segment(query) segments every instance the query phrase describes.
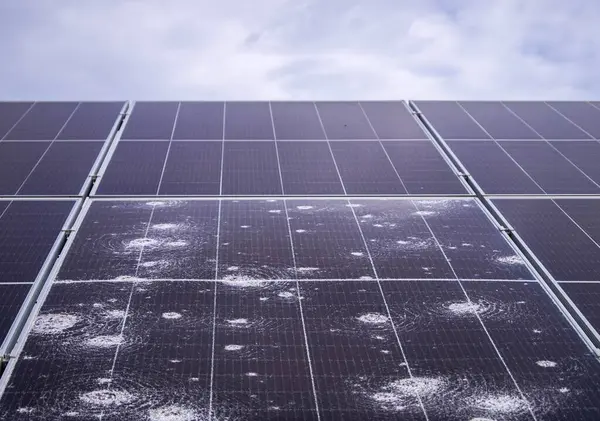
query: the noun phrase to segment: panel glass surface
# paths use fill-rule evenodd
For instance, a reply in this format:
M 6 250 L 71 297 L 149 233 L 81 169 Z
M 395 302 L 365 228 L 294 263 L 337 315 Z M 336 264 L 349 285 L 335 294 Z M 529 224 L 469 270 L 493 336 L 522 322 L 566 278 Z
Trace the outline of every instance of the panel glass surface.
M 541 139 L 541 137 L 525 124 L 500 102 L 474 101 L 466 101 L 459 103 L 485 130 L 491 136 L 496 139 Z
M 181 140 L 192 139 L 220 140 L 223 139 L 224 102 L 182 102 L 179 109 L 173 139 Z
M 170 142 L 148 141 L 139 141 L 137 142 L 119 142 L 101 179 L 97 194 L 116 195 L 155 195 L 157 192 Z
M 277 140 L 326 140 L 320 120 L 313 102 L 272 102 L 271 106 L 276 137 Z
M 476 183 L 488 194 L 543 194 L 543 191 L 522 169 L 497 143 L 486 141 L 448 141 L 447 143 L 452 151 L 458 158 Z
M 586 102 L 556 101 L 558 102 L 548 102 L 548 105 L 556 110 L 572 122 L 589 134 L 598 140 L 600 137 L 600 110 L 596 108 L 592 105 Z
M 459 106 L 457 102 L 445 101 L 416 101 L 415 103 L 418 108 L 440 136 L 445 139 L 489 139 L 489 137 L 465 111 Z
M 172 141 L 169 150 L 160 183 L 159 194 L 164 195 L 219 195 L 220 189 L 222 142 L 196 142 Z
M 600 143 L 587 141 L 568 141 L 566 142 L 560 141 L 551 142 L 553 147 L 555 148 L 596 183 L 600 184 L 600 155 Z
M 57 138 L 68 140 L 104 140 L 108 138 L 111 130 L 115 125 L 124 106 L 124 102 L 82 102 L 70 119 Z
M 0 281 L 0 345 L 4 341 L 32 285 L 26 284 L 19 285 L 13 284 L 2 284 Z
M 569 297 L 580 310 L 588 321 L 596 331 L 600 331 L 600 283 L 578 283 L 574 282 L 568 283 L 565 282 L 560 285 Z
M 178 107 L 178 102 L 147 102 L 141 101 L 136 103 L 126 124 L 122 135 L 122 139 L 159 140 L 169 140 L 172 134 Z
M 50 145 L 50 142 L 0 142 L 0 195 L 14 195 L 19 189 L 36 164 Z
M 520 102 L 516 101 L 512 102 L 503 102 L 507 106 L 524 121 L 543 137 L 547 139 L 588 139 L 591 137 L 585 133 L 569 121 L 543 102 Z
M 52 140 L 56 138 L 65 124 L 78 106 L 78 102 L 36 102 L 35 104 L 10 132 L 4 137 L 5 139 L 24 140 Z
M 30 109 L 33 104 L 32 102 L 0 102 L 0 139 L 2 139 L 13 127 L 26 112 Z
M 367 101 L 360 103 L 371 124 L 379 139 L 428 139 L 424 132 L 410 113 L 402 101 Z
M 358 102 L 317 102 L 316 105 L 328 139 L 333 140 L 342 139 L 376 139 L 377 137 Z
M 282 189 L 278 161 L 277 149 L 275 142 L 261 141 L 246 142 L 242 141 L 228 141 L 223 144 L 223 166 L 222 195 L 282 195 Z
M 270 140 L 274 139 L 273 126 L 269 104 L 268 102 L 227 102 L 225 108 L 225 139 L 236 140 Z

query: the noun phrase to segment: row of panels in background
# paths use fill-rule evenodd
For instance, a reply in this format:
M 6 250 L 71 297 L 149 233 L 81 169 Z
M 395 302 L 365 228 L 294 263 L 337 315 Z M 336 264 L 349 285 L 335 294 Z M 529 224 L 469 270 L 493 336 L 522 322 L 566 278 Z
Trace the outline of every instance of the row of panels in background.
M 596 140 L 600 132 L 600 114 L 599 103 L 573 102 L 491 102 L 417 101 L 411 104 L 442 143 L 446 151 L 463 172 L 467 174 L 483 194 L 551 194 L 600 194 L 600 142 Z
M 115 419 L 381 419 L 450 420 L 467 419 L 598 419 L 599 364 L 573 326 L 476 198 L 404 200 L 400 199 L 176 200 L 88 200 L 40 301 L 39 309 L 19 338 L 17 357 L 9 360 L 0 404 L 0 420 Z

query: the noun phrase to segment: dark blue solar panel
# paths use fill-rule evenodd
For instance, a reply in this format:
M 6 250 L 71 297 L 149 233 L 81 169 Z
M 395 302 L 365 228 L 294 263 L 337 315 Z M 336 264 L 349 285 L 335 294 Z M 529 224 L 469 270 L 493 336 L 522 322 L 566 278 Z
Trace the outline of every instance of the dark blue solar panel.
M 347 194 L 407 194 L 403 186 L 384 150 L 379 142 L 365 141 L 342 141 L 338 142 L 331 142 L 331 148 Z
M 225 110 L 225 139 L 238 140 L 270 140 L 274 139 L 273 126 L 269 104 L 268 102 L 227 102 Z
M 272 102 L 271 105 L 276 136 L 277 140 L 296 140 L 309 139 L 322 140 L 326 139 L 320 120 L 313 102 Z
M 600 263 L 600 250 L 588 236 L 551 200 L 521 199 L 519 200 L 495 200 L 494 203 L 516 231 L 524 240 L 529 247 L 557 280 L 562 281 L 579 281 L 596 280 Z
M 76 108 L 78 104 L 77 102 L 37 102 L 31 109 L 5 137 L 5 139 L 26 140 L 54 140 Z
M 89 175 L 104 142 L 74 142 L 54 142 L 17 193 L 21 195 L 78 195 Z
M 218 195 L 220 190 L 221 159 L 222 151 L 222 142 L 209 141 L 203 142 L 172 141 L 160 186 L 159 195 L 180 195 L 185 194 L 208 195 Z
M 19 120 L 30 108 L 34 104 L 31 102 L 0 102 L 0 139 L 2 139 L 6 134 Z
M 224 143 L 222 194 L 227 195 L 282 195 L 281 180 L 278 165 L 278 158 L 275 143 L 268 141 L 264 142 L 260 141 L 245 142 L 241 141 L 229 141 Z
M 503 102 L 506 105 L 537 132 L 546 139 L 585 139 L 590 137 L 546 104 L 542 102 L 510 102 Z
M 466 193 L 465 188 L 435 147 L 430 142 L 410 141 L 386 141 L 382 143 L 389 157 L 409 194 L 461 194 Z
M 342 139 L 375 139 L 377 138 L 358 102 L 317 102 L 316 105 L 328 138 L 331 140 Z
M 107 139 L 111 130 L 115 125 L 124 106 L 124 102 L 82 102 L 64 128 L 59 134 L 58 139 L 74 140 L 102 140 Z
M 49 146 L 51 142 L 2 142 L 0 145 L 0 195 L 14 195 L 20 187 Z
M 600 188 L 596 185 L 563 156 L 548 143 L 544 142 L 530 141 L 525 141 L 521 142 L 499 142 L 502 146 L 544 190 L 546 193 L 553 194 L 569 193 L 573 194 L 580 193 L 600 193 Z
M 475 118 L 492 137 L 498 139 L 540 139 L 540 136 L 533 131 L 516 116 L 512 113 L 500 102 L 476 101 L 459 102 L 463 108 L 474 118 Z
M 562 283 L 561 287 L 580 310 L 594 328 L 598 331 L 600 331 L 600 283 L 576 283 Z
M 188 139 L 195 139 L 218 140 L 223 139 L 224 102 L 182 102 L 180 107 L 173 137 L 173 139 L 181 140 Z
M 279 142 L 278 147 L 284 193 L 294 195 L 329 194 L 343 194 L 343 188 L 334 164 L 327 142 L 293 142 Z
M 447 143 L 452 151 L 458 158 L 476 183 L 488 194 L 542 194 L 543 192 L 535 183 L 499 145 L 493 142 L 481 141 L 449 141 Z
M 548 104 L 585 131 L 597 139 L 600 138 L 600 110 L 589 103 L 583 102 L 577 102 L 562 101 L 558 102 L 548 102 Z
M 598 165 L 600 161 L 600 143 L 596 142 L 582 141 L 569 141 L 567 142 L 558 141 L 550 143 L 557 149 L 567 158 L 588 176 L 597 183 L 600 183 L 600 165 Z
M 122 134 L 122 139 L 159 140 L 167 140 L 171 138 L 178 106 L 177 102 L 141 102 L 136 102 Z
M 117 147 L 104 173 L 99 180 L 100 184 L 97 193 L 111 195 L 156 195 L 167 152 L 170 142 L 148 141 L 146 142 L 120 142 Z
M 555 201 L 575 222 L 578 225 L 593 239 L 598 243 L 600 243 L 600 218 L 597 217 L 600 215 L 600 200 L 580 199 L 561 199 Z
M 424 116 L 434 128 L 439 135 L 445 139 L 489 139 L 489 137 L 477 124 L 456 102 L 447 101 L 416 101 L 415 103 Z
M 403 102 L 397 101 L 368 101 L 360 103 L 379 139 L 427 139 L 426 135 L 406 107 Z
M 11 327 L 30 289 L 30 285 L 26 285 L 4 284 L 0 283 L 0 344 L 2 343 Z

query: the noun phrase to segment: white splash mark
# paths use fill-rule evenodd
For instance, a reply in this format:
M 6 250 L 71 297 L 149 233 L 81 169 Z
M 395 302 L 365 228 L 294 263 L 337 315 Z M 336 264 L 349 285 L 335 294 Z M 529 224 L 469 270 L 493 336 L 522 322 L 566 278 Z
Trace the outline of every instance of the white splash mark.
M 351 255 L 358 257 L 360 257 L 364 255 L 362 252 L 351 252 Z
M 184 247 L 188 245 L 189 243 L 186 241 L 180 240 L 176 240 L 178 241 L 174 241 L 165 243 L 165 246 L 171 248 L 175 248 Z
M 123 337 L 120 335 L 104 335 L 88 339 L 85 344 L 91 347 L 106 348 L 116 346 L 123 343 Z
M 536 364 L 541 367 L 548 368 L 552 368 L 557 366 L 557 363 L 553 361 L 545 360 L 539 360 L 541 361 L 537 361 Z
M 388 350 L 381 350 L 381 353 L 386 354 L 390 354 L 390 351 Z
M 226 320 L 228 324 L 235 326 L 244 326 L 249 324 L 248 319 L 244 318 L 236 318 L 238 319 L 234 319 Z
M 268 283 L 263 280 L 258 280 L 250 277 L 244 276 L 230 275 L 226 275 L 220 282 L 233 287 L 245 288 L 246 287 L 262 287 Z
M 27 414 L 32 413 L 34 412 L 34 408 L 28 407 L 21 407 L 17 409 L 16 412 L 22 414 Z
M 38 316 L 33 327 L 32 332 L 39 334 L 45 334 L 49 335 L 62 333 L 64 331 L 73 327 L 80 320 L 78 316 L 62 313 L 56 314 L 45 314 Z
M 461 245 L 465 247 L 472 247 L 472 244 L 470 243 L 462 243 Z
M 373 217 L 373 215 L 371 214 L 367 214 L 360 217 L 362 219 L 372 219 Z
M 168 223 L 164 223 L 160 224 L 156 224 L 152 225 L 152 229 L 159 230 L 171 230 L 176 229 L 180 227 L 178 224 Z
M 383 324 L 388 322 L 388 317 L 382 314 L 378 313 L 367 313 L 358 317 L 358 320 L 364 323 L 371 324 Z
M 76 411 L 71 411 L 64 413 L 63 416 L 70 417 L 76 417 L 80 415 L 80 413 Z
M 562 393 L 567 393 L 571 390 L 565 387 L 563 387 L 559 389 L 559 392 Z
M 101 303 L 95 303 L 91 306 L 94 308 L 102 308 L 104 305 Z
M 523 400 L 515 396 L 507 395 L 492 395 L 485 397 L 476 399 L 473 403 L 473 406 L 489 411 L 499 413 L 518 413 L 527 410 L 527 405 Z
M 373 280 L 373 277 L 369 276 L 361 276 L 360 275 L 359 280 Z
M 297 206 L 295 207 L 299 210 L 308 210 L 313 209 L 313 206 L 303 205 L 299 206 Z
M 269 300 L 269 297 L 260 297 L 259 300 L 261 301 L 265 301 Z
M 105 317 L 111 319 L 120 319 L 125 317 L 125 311 L 123 310 L 110 310 L 105 313 Z
M 251 377 L 257 377 L 258 375 L 258 373 L 254 372 L 249 372 L 245 374 L 246 376 Z
M 180 363 L 183 361 L 179 359 L 172 359 L 170 360 L 169 361 L 169 362 L 175 364 Z
M 436 214 L 436 212 L 432 211 L 417 211 L 412 213 L 414 214 L 412 215 L 419 216 L 431 216 Z
M 280 214 L 281 212 L 281 210 L 277 209 L 273 209 L 268 211 L 270 213 L 276 214 Z
M 81 400 L 86 403 L 99 406 L 117 406 L 129 403 L 134 399 L 134 396 L 130 393 L 126 391 L 112 390 L 108 390 L 98 390 L 86 393 L 80 396 Z
M 494 260 L 498 263 L 508 265 L 525 265 L 524 261 L 520 256 L 516 255 L 512 255 L 510 256 L 506 256 L 498 257 Z
M 384 409 L 397 411 L 405 408 L 406 404 L 411 404 L 415 397 L 428 397 L 439 393 L 445 388 L 446 384 L 444 380 L 440 378 L 414 377 L 400 380 L 394 381 L 385 386 L 378 392 L 370 396 L 370 398 L 381 405 Z
M 238 271 L 239 269 L 239 267 L 237 266 L 229 266 L 228 268 L 227 266 L 227 271 Z
M 448 308 L 453 314 L 460 315 L 475 314 L 481 310 L 481 305 L 471 302 L 460 302 L 458 303 L 453 303 L 448 306 Z
M 515 303 L 517 304 L 526 304 L 526 301 L 519 301 L 517 302 Z
M 244 347 L 243 345 L 231 344 L 229 345 L 227 345 L 223 348 L 227 351 L 239 351 L 243 349 Z
M 98 378 L 97 381 L 98 384 L 107 384 L 112 382 L 112 379 L 108 378 Z
M 320 270 L 319 268 L 315 267 L 300 267 L 296 269 L 296 270 L 301 273 L 312 272 Z
M 151 206 L 160 206 L 168 204 L 166 203 L 168 202 L 160 201 L 149 201 L 151 202 L 146 202 L 146 205 Z
M 396 243 L 400 245 L 406 245 L 411 244 L 411 242 L 404 240 L 397 240 Z
M 380 340 L 384 340 L 386 339 L 385 337 L 380 335 L 376 335 L 375 337 L 374 335 L 374 339 Z
M 344 206 L 354 208 L 361 207 L 363 206 L 361 204 L 348 204 Z
M 278 406 L 270 406 L 269 405 L 268 410 L 273 411 L 279 411 L 281 408 Z
M 543 332 L 539 329 L 533 329 L 533 332 L 537 334 L 539 334 Z
M 373 224 L 373 227 L 382 228 L 385 226 L 381 224 Z
M 161 262 L 159 261 L 150 261 L 146 262 L 140 263 L 140 266 L 143 267 L 149 268 L 157 266 L 161 264 Z
M 166 406 L 149 410 L 149 415 L 150 421 L 190 421 L 197 420 L 198 414 L 193 410 L 189 408 L 182 406 L 174 405 Z
M 303 229 L 296 229 L 295 232 L 298 233 L 304 233 L 307 231 Z
M 162 318 L 171 320 L 178 319 L 179 319 L 183 316 L 179 313 L 175 312 L 164 312 L 166 313 L 162 313 Z
M 189 381 L 194 382 L 198 382 L 200 379 L 197 377 L 193 377 L 189 379 Z
M 247 229 L 252 227 L 249 225 L 241 225 L 240 228 Z
M 129 241 L 125 246 L 125 248 L 133 248 L 152 247 L 156 246 L 160 243 L 155 239 L 149 238 L 144 237 L 146 238 L 140 238 Z

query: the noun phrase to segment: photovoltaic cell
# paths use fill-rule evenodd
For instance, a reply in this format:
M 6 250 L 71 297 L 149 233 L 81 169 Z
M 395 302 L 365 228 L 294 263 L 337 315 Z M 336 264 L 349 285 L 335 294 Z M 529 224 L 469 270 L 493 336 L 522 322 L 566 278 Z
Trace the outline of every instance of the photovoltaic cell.
M 24 140 L 54 140 L 77 106 L 78 102 L 36 102 L 35 104 L 19 122 L 5 137 L 5 139 Z
M 494 200 L 493 202 L 527 245 L 550 272 L 554 278 L 560 281 L 583 281 L 596 280 L 600 263 L 600 250 L 588 236 L 551 200 L 519 199 L 511 200 Z
M 271 106 L 276 136 L 277 140 L 325 140 L 326 138 L 313 102 L 272 102 Z
M 379 139 L 428 139 L 424 132 L 407 109 L 403 102 L 399 101 L 368 101 L 360 103 Z
M 32 102 L 0 102 L 0 139 L 2 139 L 7 133 L 19 120 L 29 109 L 33 104 Z
M 498 142 L 543 189 L 547 193 L 551 194 L 572 193 L 570 194 L 600 193 L 600 188 L 589 179 L 563 156 L 547 142 L 526 141 L 521 142 Z
M 136 103 L 126 124 L 122 135 L 122 139 L 157 140 L 170 140 L 172 133 L 178 106 L 178 102 L 147 102 L 141 101 Z
M 4 210 L 0 219 L 0 282 L 33 282 L 47 257 L 61 230 L 73 206 L 73 201 L 13 201 Z
M 400 180 L 380 143 L 371 141 L 340 141 L 331 143 L 331 148 L 347 194 L 406 194 L 406 191 L 402 185 Z
M 0 345 L 4 341 L 30 289 L 31 285 L 27 284 L 20 285 L 12 284 L 4 284 L 0 283 Z
M 600 201 L 587 199 L 559 199 L 554 202 L 570 216 L 592 239 L 598 243 L 600 243 L 600 220 L 597 215 L 600 215 Z
M 486 194 L 544 194 L 541 189 L 497 143 L 485 141 L 448 141 L 447 143 L 452 151 L 464 165 L 471 176 L 483 190 Z
M 327 136 L 329 140 L 346 139 L 375 139 L 377 138 L 358 102 L 317 102 L 316 105 Z
M 35 165 L 39 160 L 50 145 L 50 142 L 0 142 L 0 195 L 14 195 L 25 180 Z
M 224 142 L 222 194 L 227 195 L 281 195 L 282 191 L 276 146 L 274 142 L 266 141 L 255 141 L 251 142 L 237 141 Z
M 57 139 L 76 140 L 104 140 L 108 138 L 111 130 L 117 122 L 120 113 L 124 106 L 124 102 L 82 102 L 59 135 Z
M 218 195 L 220 186 L 222 142 L 196 142 L 172 141 L 160 185 L 159 195 L 182 195 L 186 194 L 205 195 Z
M 561 142 L 551 142 L 553 147 L 555 148 L 588 176 L 597 183 L 600 183 L 600 165 L 597 164 L 600 162 L 600 143 L 596 142 L 582 141 L 573 141 Z
M 268 102 L 227 102 L 225 109 L 225 139 L 234 140 L 274 140 L 273 126 L 269 104 Z
M 278 148 L 284 193 L 288 195 L 343 194 L 343 189 L 330 151 L 327 142 L 290 142 L 278 142 Z
M 299 277 L 322 279 L 357 279 L 363 277 L 374 278 L 374 274 L 361 236 L 349 203 L 345 201 L 321 200 L 298 200 L 287 200 L 292 238 Z
M 402 182 L 409 194 L 463 194 L 467 191 L 431 142 L 413 141 L 386 141 L 382 143 Z
M 590 137 L 546 104 L 542 102 L 520 102 L 516 101 L 512 102 L 503 102 L 509 108 L 529 125 L 538 133 L 546 139 L 588 139 Z
M 561 114 L 581 128 L 591 135 L 596 139 L 600 138 L 600 110 L 596 108 L 592 105 L 586 102 L 556 101 L 558 102 L 548 102 L 548 105 L 556 110 Z
M 489 137 L 467 114 L 456 102 L 447 101 L 416 101 L 415 104 L 425 117 L 433 126 L 439 135 L 445 139 L 489 139 Z
M 223 139 L 224 102 L 182 102 L 179 111 L 174 133 L 173 138 L 177 140 L 194 139 L 219 140 Z
M 500 102 L 478 101 L 467 101 L 459 103 L 494 139 L 540 139 L 541 137 L 528 127 L 516 116 L 512 113 Z
M 100 181 L 97 194 L 116 195 L 156 195 L 164 163 L 170 142 L 147 141 L 147 142 L 140 141 L 138 142 L 120 142 L 117 147 Z
M 594 328 L 598 331 L 600 331 L 600 283 L 573 283 L 562 283 L 561 287 L 580 310 Z
M 77 142 L 54 142 L 49 148 L 35 168 L 28 177 L 17 193 L 21 195 L 77 195 L 81 190 L 103 145 L 103 142 Z

